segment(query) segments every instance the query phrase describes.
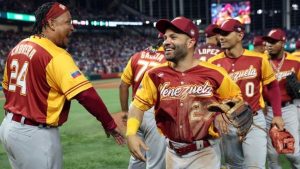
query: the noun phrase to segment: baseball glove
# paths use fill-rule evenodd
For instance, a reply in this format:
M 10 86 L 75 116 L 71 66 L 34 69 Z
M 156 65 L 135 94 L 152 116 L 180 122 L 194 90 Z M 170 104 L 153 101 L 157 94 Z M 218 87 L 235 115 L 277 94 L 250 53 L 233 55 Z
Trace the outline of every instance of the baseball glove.
M 286 89 L 290 97 L 292 97 L 294 99 L 299 99 L 300 97 L 300 84 L 297 79 L 297 77 L 295 73 L 292 73 L 292 74 L 286 77 Z
M 219 112 L 224 113 L 227 117 L 228 119 L 235 128 L 237 128 L 237 133 L 241 140 L 243 140 L 251 127 L 253 123 L 253 112 L 250 106 L 246 104 L 242 100 L 238 99 L 233 99 L 235 100 L 225 101 L 221 103 L 215 103 L 208 105 L 208 110 L 214 112 Z
M 273 127 L 271 127 L 269 134 L 272 141 L 272 144 L 273 146 L 279 154 L 295 153 L 294 152 L 294 145 L 295 141 L 293 137 L 289 132 L 285 130 L 281 131 L 280 132 L 275 124 Z

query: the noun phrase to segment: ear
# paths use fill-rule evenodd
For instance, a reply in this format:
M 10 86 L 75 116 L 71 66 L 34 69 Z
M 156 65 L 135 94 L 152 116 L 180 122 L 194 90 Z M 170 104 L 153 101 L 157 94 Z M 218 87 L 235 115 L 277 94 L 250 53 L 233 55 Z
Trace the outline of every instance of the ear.
M 245 34 L 243 33 L 245 32 L 241 32 L 237 34 L 239 35 L 238 36 L 241 41 L 243 39 Z
M 48 23 L 48 27 L 52 30 L 54 31 L 55 29 L 55 20 L 53 19 L 51 19 L 47 21 Z
M 195 46 L 196 42 L 195 38 L 189 38 L 187 45 L 188 45 L 188 48 L 191 48 Z

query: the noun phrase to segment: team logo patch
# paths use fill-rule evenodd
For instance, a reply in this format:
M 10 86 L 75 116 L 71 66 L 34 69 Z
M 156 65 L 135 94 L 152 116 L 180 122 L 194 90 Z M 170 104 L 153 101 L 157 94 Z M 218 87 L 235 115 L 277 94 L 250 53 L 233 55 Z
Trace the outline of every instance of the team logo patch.
M 78 70 L 72 73 L 71 74 L 72 78 L 76 78 L 81 75 L 81 72 Z

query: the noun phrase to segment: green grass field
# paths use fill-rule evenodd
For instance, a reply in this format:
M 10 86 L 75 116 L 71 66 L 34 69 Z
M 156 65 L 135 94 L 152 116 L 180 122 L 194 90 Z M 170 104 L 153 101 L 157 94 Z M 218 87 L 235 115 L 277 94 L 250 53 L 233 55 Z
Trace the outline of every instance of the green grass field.
M 99 122 L 82 107 L 78 102 L 73 100 L 68 121 L 60 128 L 64 157 L 64 168 L 67 169 L 127 169 L 128 161 L 130 155 L 126 146 L 120 146 L 116 144 L 112 138 L 107 139 L 105 134 Z M 111 113 L 120 112 L 118 89 L 99 89 L 97 90 Z M 1 145 L 0 147 L 0 169 L 10 169 L 9 163 L 6 155 Z M 291 168 L 285 158 L 280 158 L 282 164 L 283 162 L 283 169 L 287 169 Z M 4 115 L 2 107 L 3 107 L 4 100 L 0 100 L 0 121 L 2 121 Z M 119 79 L 109 80 L 110 81 L 118 80 Z M 104 83 L 108 81 L 100 81 Z

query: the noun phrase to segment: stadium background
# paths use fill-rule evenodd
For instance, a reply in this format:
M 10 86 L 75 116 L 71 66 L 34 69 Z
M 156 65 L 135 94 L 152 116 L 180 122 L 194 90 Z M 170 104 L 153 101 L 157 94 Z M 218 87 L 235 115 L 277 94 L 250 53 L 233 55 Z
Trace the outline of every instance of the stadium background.
M 61 0 L 60 2 L 68 6 L 73 16 L 73 24 L 76 30 L 73 34 L 68 50 L 73 56 L 81 70 L 92 80 L 111 113 L 116 113 L 120 111 L 118 92 L 119 77 L 129 58 L 132 54 L 154 43 L 157 37 L 157 32 L 154 27 L 156 21 L 161 18 L 171 19 L 177 16 L 185 16 L 194 20 L 199 27 L 201 34 L 207 25 L 213 22 L 212 14 L 222 12 L 213 10 L 218 7 L 224 11 L 226 4 L 242 9 L 245 3 L 249 4 L 248 14 L 252 22 L 246 25 L 247 31 L 243 44 L 245 48 L 252 49 L 252 38 L 257 35 L 264 35 L 272 28 L 282 28 L 286 30 L 287 36 L 286 50 L 292 52 L 295 48 L 295 41 L 300 38 L 300 0 L 194 0 L 81 0 Z M 126 168 L 129 155 L 127 148 L 118 146 L 110 139 L 105 139 L 105 135 L 98 122 L 85 111 L 77 102 L 73 102 L 68 122 L 60 129 L 61 133 L 64 152 L 64 168 L 77 169 L 83 168 L 88 169 L 121 169 Z M 30 31 L 34 20 L 32 16 L 36 8 L 48 0 L 0 0 L 0 77 L 2 77 L 6 56 L 11 48 L 20 40 L 30 35 Z M 6 155 L 0 146 L 0 169 L 8 169 L 9 165 Z M 284 158 L 280 158 L 285 164 L 284 169 L 290 168 Z M 5 102 L 2 94 L 0 100 L 0 107 Z M 198 44 L 204 43 L 203 33 Z M 0 115 L 1 122 L 4 114 L 1 108 Z M 242 15 L 241 9 L 235 12 Z

